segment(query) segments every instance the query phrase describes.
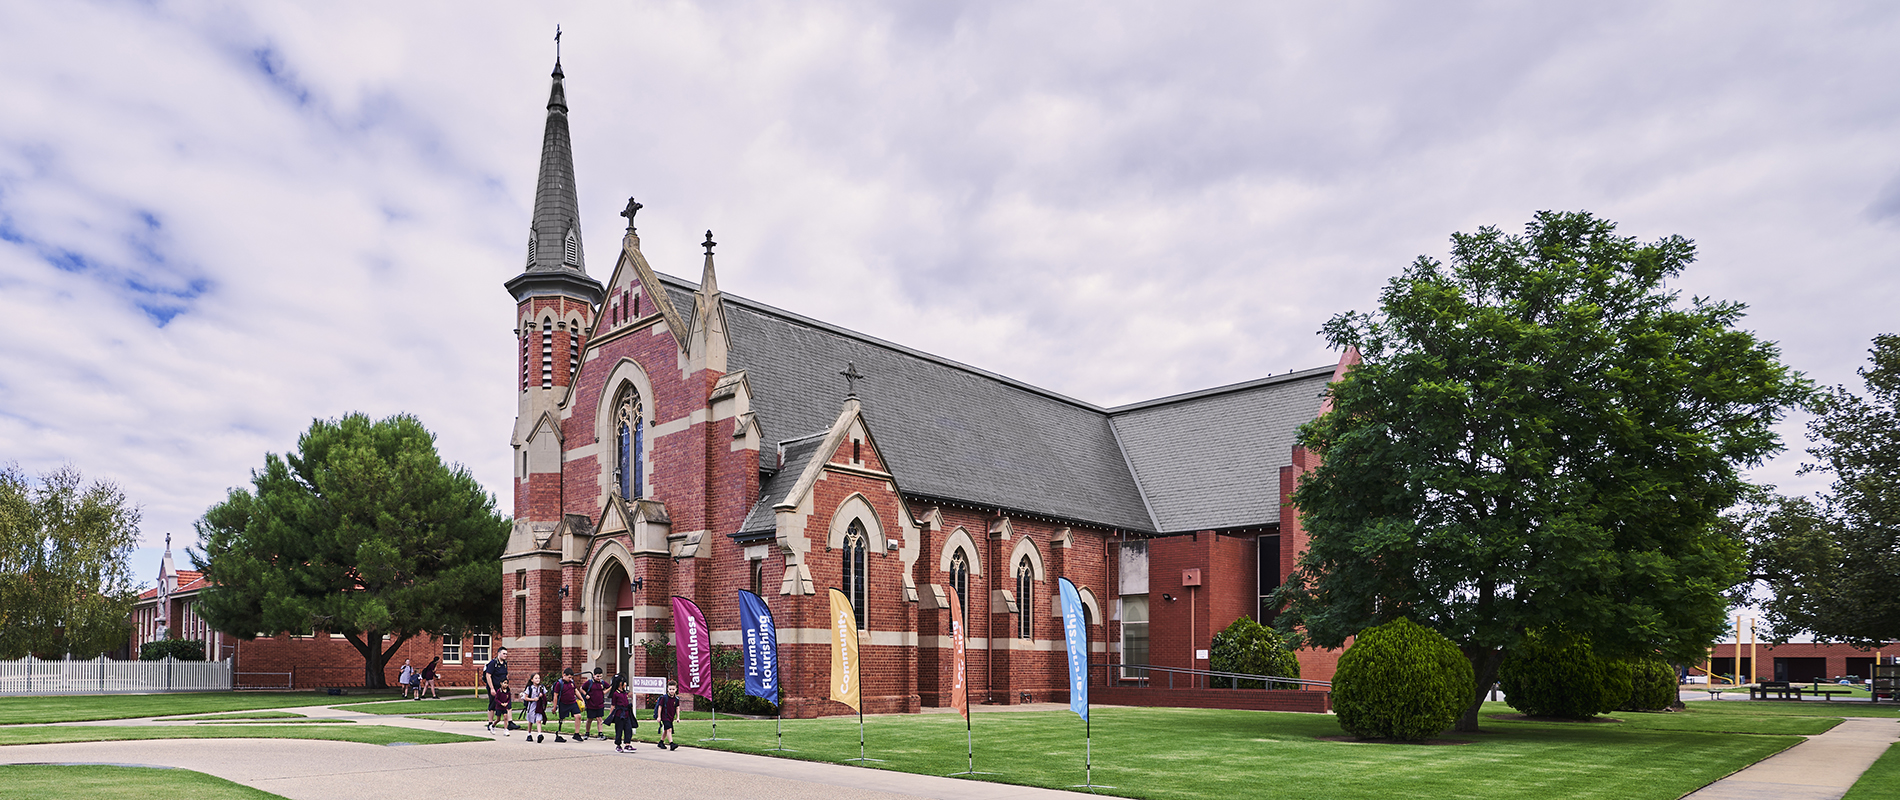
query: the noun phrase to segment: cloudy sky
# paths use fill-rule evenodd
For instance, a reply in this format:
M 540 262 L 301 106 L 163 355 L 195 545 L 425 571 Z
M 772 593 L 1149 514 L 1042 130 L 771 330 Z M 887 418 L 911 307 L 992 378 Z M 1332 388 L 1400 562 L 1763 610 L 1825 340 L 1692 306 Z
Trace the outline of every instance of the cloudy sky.
M 1448 234 L 1490 224 L 1516 230 L 1538 209 L 1589 209 L 1644 240 L 1677 233 L 1698 241 L 1702 261 L 1674 285 L 1684 292 L 1749 303 L 1748 328 L 1782 345 L 1787 362 L 1825 384 L 1852 382 L 1873 334 L 1900 329 L 1900 8 L 1890 3 L 1386 3 L 806 2 L 328 3 L 93 2 L 0 4 L 0 416 L 0 459 L 36 473 L 66 463 L 119 483 L 144 510 L 146 544 L 133 566 L 149 582 L 166 532 L 193 543 L 192 521 L 319 416 L 413 412 L 438 433 L 441 450 L 503 495 L 515 403 L 511 300 L 501 286 L 522 264 L 557 23 L 561 26 L 586 247 L 598 278 L 612 265 L 626 197 L 642 200 L 641 238 L 656 269 L 696 279 L 702 231 L 716 232 L 723 289 L 1109 406 L 1334 362 L 1315 330 L 1333 313 L 1373 307 L 1381 284 L 1419 254 L 1444 255 Z M 1757 479 L 1808 492 L 1824 479 L 1795 476 L 1802 444 L 1796 420 L 1790 454 L 1754 472 Z

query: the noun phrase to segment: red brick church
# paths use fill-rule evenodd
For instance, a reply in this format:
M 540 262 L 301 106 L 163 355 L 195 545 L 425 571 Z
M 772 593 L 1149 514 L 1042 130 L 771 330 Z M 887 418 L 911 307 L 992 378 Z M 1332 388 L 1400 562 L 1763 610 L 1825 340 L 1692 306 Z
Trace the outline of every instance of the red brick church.
M 1295 429 L 1318 414 L 1336 364 L 1109 409 L 721 291 L 710 233 L 698 283 L 657 272 L 642 255 L 630 200 L 618 255 L 602 284 L 586 269 L 561 68 L 554 69 L 524 271 L 505 283 L 517 304 L 519 412 L 512 436 L 516 524 L 502 560 L 505 643 L 518 667 L 584 666 L 659 675 L 638 642 L 670 639 L 670 595 L 691 597 L 706 611 L 716 644 L 737 644 L 737 589 L 762 594 L 777 620 L 787 717 L 843 713 L 827 696 L 827 588 L 838 587 L 853 600 L 861 632 L 865 711 L 890 712 L 949 705 L 949 602 L 962 602 L 969 620 L 971 702 L 1009 703 L 1066 698 L 1056 579 L 1067 576 L 1082 589 L 1096 661 L 1204 668 L 1211 635 L 1239 616 L 1272 614 L 1261 602 L 1291 568 L 1304 539 L 1286 505 L 1294 480 L 1312 458 L 1294 445 Z M 1329 678 L 1332 654 L 1310 653 L 1306 677 Z

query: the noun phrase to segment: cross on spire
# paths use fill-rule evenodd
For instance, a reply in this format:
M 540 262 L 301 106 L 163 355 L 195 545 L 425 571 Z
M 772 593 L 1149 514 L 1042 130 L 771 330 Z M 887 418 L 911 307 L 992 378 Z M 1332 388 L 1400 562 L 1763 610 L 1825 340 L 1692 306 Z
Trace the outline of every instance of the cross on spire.
M 634 198 L 630 197 L 627 206 L 619 215 L 628 219 L 628 230 L 632 232 L 635 228 L 634 222 L 636 213 L 645 206 L 637 202 Z
M 560 27 L 557 23 L 557 31 L 554 39 L 557 46 L 557 65 L 560 60 L 560 42 L 562 34 Z
M 713 253 L 713 249 L 717 244 L 713 239 L 712 233 L 709 229 L 706 233 L 705 239 L 702 245 L 706 250 L 706 255 L 711 256 Z
M 848 398 L 857 398 L 855 387 L 857 381 L 865 378 L 865 376 L 857 372 L 853 362 L 847 360 L 847 369 L 838 373 L 842 376 L 846 378 L 848 385 Z

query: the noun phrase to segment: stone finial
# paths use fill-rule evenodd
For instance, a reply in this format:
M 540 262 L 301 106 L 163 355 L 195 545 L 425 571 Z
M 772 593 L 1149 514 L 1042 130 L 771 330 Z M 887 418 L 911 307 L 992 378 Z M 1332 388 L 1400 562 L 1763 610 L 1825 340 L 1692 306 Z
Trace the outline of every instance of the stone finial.
M 706 233 L 705 239 L 702 245 L 706 250 L 706 255 L 711 256 L 713 253 L 713 249 L 717 244 L 713 239 L 713 234 L 709 229 Z

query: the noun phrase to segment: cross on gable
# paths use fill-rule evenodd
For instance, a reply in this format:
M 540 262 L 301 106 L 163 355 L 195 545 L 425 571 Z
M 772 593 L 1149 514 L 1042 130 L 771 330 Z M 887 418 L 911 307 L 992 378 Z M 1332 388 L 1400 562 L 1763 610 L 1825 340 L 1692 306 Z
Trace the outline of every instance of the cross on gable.
M 856 398 L 857 394 L 855 388 L 855 383 L 866 376 L 858 373 L 853 362 L 848 361 L 846 370 L 837 373 L 846 378 L 848 386 L 848 397 Z
M 643 208 L 643 205 L 638 203 L 634 198 L 630 197 L 626 208 L 619 215 L 625 217 L 628 221 L 628 230 L 634 230 L 634 222 L 635 216 L 639 210 Z

